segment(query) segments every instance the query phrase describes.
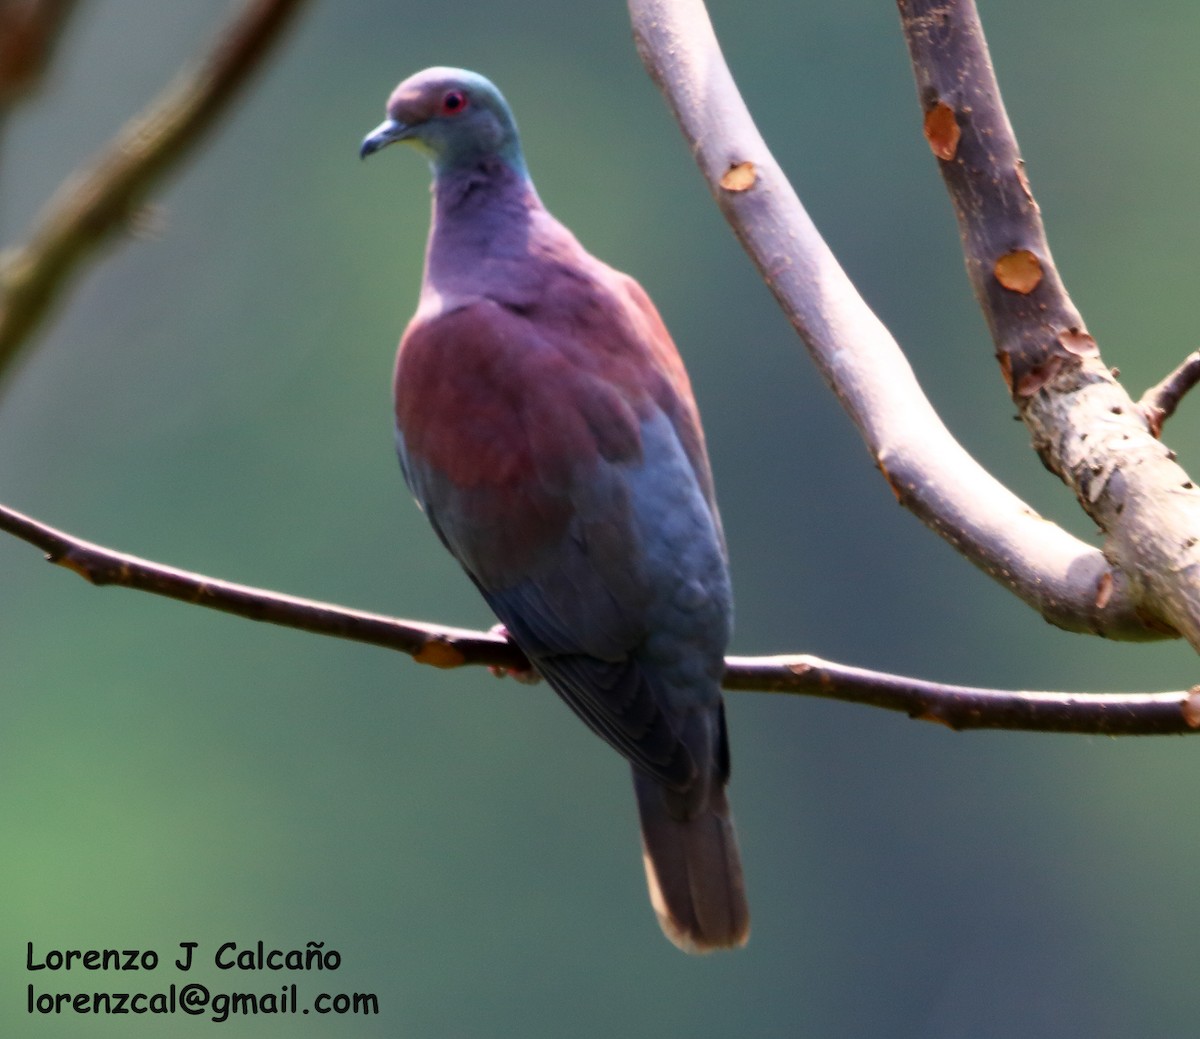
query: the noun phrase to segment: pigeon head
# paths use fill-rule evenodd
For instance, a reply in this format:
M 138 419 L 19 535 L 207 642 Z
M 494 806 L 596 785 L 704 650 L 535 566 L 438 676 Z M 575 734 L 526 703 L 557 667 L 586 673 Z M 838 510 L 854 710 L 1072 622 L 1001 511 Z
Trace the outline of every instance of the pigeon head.
M 359 150 L 363 159 L 393 142 L 404 141 L 414 144 L 427 155 L 438 173 L 469 169 L 497 158 L 523 174 L 525 170 L 515 121 L 502 93 L 487 79 L 473 71 L 435 66 L 411 76 L 396 87 L 387 102 L 387 119 L 367 135 Z

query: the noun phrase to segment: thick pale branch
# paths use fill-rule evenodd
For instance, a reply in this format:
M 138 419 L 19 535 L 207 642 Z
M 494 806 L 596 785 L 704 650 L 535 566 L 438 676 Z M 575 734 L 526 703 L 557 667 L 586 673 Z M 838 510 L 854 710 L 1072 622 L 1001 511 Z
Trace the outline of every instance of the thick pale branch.
M 9 367 L 17 351 L 38 325 L 81 263 L 101 244 L 126 225 L 148 194 L 200 140 L 203 134 L 226 111 L 306 0 L 249 0 L 194 67 L 180 75 L 142 115 L 129 122 L 100 157 L 65 181 L 48 204 L 26 244 L 6 253 L 0 266 L 0 375 Z
M 1123 639 L 1161 638 L 1163 628 L 1146 625 L 1133 607 L 1124 576 L 1112 568 L 1101 553 L 1042 518 L 981 468 L 949 433 L 922 392 L 897 343 L 863 301 L 821 237 L 758 132 L 730 74 L 701 0 L 629 0 L 636 41 L 645 65 L 667 99 L 718 204 L 860 432 L 900 502 L 978 566 L 1060 627 Z
M 1200 725 L 1200 699 L 1195 691 L 1124 694 L 1077 694 L 1038 692 L 1010 692 L 938 684 L 836 664 L 806 655 L 726 659 L 725 689 L 808 695 L 888 709 L 958 730 L 984 728 L 1120 735 L 1147 735 L 1194 732 Z M 0 529 L 43 550 L 50 561 L 71 570 L 96 585 L 118 585 L 257 620 L 405 652 L 419 662 L 443 668 L 480 664 L 501 670 L 526 670 L 529 664 L 516 646 L 495 633 L 439 626 L 355 610 L 210 578 L 124 554 L 74 537 L 5 506 L 0 506 Z
M 898 0 L 923 110 L 925 133 L 943 174 L 959 224 L 968 273 L 991 331 L 1002 370 L 1041 458 L 1074 492 L 1081 505 L 1107 535 L 1105 554 L 1126 577 L 1145 622 L 1179 632 L 1200 650 L 1200 494 L 1168 448 L 1158 441 L 1140 410 L 1101 361 L 1097 347 L 1068 296 L 1051 257 L 1040 216 L 1000 94 L 973 0 Z

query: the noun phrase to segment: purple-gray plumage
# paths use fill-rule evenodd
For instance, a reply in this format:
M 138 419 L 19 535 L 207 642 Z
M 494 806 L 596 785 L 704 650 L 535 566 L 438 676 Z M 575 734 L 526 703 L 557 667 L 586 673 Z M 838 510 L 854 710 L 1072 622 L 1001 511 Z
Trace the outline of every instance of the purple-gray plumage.
M 401 341 L 394 380 L 397 441 L 404 476 L 444 545 L 453 553 L 540 674 L 573 710 L 632 763 L 651 899 L 667 937 L 690 952 L 743 945 L 750 926 L 740 860 L 726 793 L 730 754 L 719 683 L 733 615 L 726 554 L 699 418 L 682 362 L 654 306 L 637 283 L 594 258 L 544 209 L 528 176 L 511 111 L 489 80 L 468 71 L 434 67 L 403 81 L 388 100 L 387 119 L 362 142 L 363 157 L 395 141 L 410 141 L 430 156 L 434 172 L 434 209 L 419 307 Z

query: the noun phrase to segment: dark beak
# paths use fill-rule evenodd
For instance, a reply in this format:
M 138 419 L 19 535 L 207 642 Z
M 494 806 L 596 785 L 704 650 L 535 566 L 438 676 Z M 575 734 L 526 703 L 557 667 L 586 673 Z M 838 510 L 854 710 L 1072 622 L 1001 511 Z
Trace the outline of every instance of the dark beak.
M 392 143 L 406 139 L 411 133 L 411 127 L 389 118 L 369 133 L 362 142 L 360 149 L 360 158 L 365 158 Z

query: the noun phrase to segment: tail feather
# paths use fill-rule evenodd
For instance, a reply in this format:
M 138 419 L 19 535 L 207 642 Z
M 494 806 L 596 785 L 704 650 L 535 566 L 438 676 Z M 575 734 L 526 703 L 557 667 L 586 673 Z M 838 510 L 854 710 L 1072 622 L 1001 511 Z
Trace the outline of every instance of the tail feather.
M 723 785 L 713 781 L 705 806 L 687 818 L 669 807 L 666 792 L 657 781 L 634 768 L 634 781 L 641 823 L 643 854 L 651 901 L 665 935 L 687 953 L 701 953 L 744 945 L 749 935 L 749 914 L 738 847 L 731 814 Z

